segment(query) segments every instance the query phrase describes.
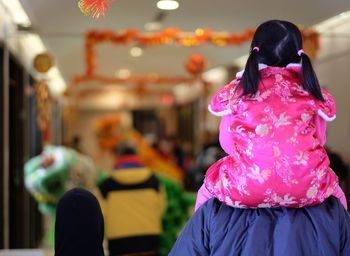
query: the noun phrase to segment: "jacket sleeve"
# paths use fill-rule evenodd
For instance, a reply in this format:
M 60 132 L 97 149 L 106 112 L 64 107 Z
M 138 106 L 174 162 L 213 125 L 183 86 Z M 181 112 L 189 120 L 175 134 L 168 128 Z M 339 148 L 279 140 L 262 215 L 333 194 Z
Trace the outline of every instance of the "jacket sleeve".
M 229 103 L 231 104 L 230 100 L 235 89 L 236 85 L 235 80 L 223 87 L 217 92 L 214 94 L 208 107 L 209 112 L 216 116 L 222 116 L 227 115 L 232 113 L 230 108 Z
M 203 184 L 198 191 L 195 206 L 195 212 L 202 205 L 209 199 L 213 197 L 211 194 L 205 186 L 205 184 Z
M 197 256 L 209 256 L 210 254 L 209 242 L 210 224 L 210 219 L 211 209 L 210 205 L 205 204 L 197 210 L 187 223 L 177 240 L 172 249 L 169 256 L 182 256 L 186 255 Z
M 325 100 L 324 102 L 320 102 L 318 105 L 318 115 L 324 119 L 325 121 L 329 122 L 333 121 L 336 117 L 336 105 L 332 95 L 325 89 L 322 89 L 322 94 Z

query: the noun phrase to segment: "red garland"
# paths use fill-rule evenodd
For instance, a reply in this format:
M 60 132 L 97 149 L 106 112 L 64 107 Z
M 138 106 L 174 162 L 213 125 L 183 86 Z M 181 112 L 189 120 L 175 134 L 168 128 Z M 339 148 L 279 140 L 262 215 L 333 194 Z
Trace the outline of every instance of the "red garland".
M 88 16 L 92 16 L 94 18 L 99 18 L 105 15 L 105 11 L 109 8 L 109 3 L 113 2 L 111 1 L 113 0 L 79 0 L 78 5 L 80 9 L 84 14 Z

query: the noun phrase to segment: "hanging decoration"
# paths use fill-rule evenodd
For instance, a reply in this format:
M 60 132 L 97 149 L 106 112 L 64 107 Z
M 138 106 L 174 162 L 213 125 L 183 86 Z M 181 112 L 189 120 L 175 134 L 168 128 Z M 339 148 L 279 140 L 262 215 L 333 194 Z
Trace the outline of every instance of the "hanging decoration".
M 216 46 L 238 46 L 251 40 L 256 29 L 248 29 L 240 33 L 219 32 L 208 29 L 198 29 L 193 32 L 186 32 L 179 29 L 170 27 L 155 33 L 146 33 L 140 32 L 134 29 L 128 29 L 122 32 L 90 30 L 85 37 L 86 75 L 91 75 L 95 73 L 96 65 L 96 46 L 101 43 L 108 42 L 115 44 L 120 44 L 124 45 L 133 43 L 145 47 L 161 46 L 171 44 L 176 44 L 187 47 L 199 46 L 205 44 L 212 44 Z M 309 30 L 302 30 L 303 34 L 304 42 L 309 42 L 313 45 L 319 45 L 319 35 L 317 32 Z
M 52 100 L 49 89 L 46 83 L 42 78 L 35 83 L 33 87 L 35 95 L 36 105 L 36 112 L 37 116 L 36 121 L 38 127 L 42 134 L 42 141 L 45 145 L 51 142 L 51 138 L 52 110 L 51 106 L 52 104 Z M 32 61 L 33 69 L 37 72 L 44 75 L 54 66 L 54 60 L 51 54 L 47 52 L 43 52 L 36 55 Z
M 116 44 L 124 44 L 133 43 L 143 47 L 152 46 L 158 46 L 163 45 L 176 44 L 189 47 L 194 46 L 199 46 L 205 44 L 212 44 L 218 46 L 238 46 L 251 40 L 255 32 L 255 28 L 250 28 L 238 33 L 215 31 L 209 28 L 199 28 L 194 31 L 184 31 L 175 27 L 168 27 L 160 31 L 152 33 L 148 32 L 141 32 L 136 29 L 130 28 L 120 32 L 117 32 L 109 30 L 104 31 L 94 30 L 87 32 L 85 37 L 87 45 L 87 47 L 94 47 L 97 43 L 110 42 Z M 315 39 L 318 34 L 316 31 L 307 29 L 302 29 L 304 40 Z
M 146 84 L 167 85 L 174 85 L 182 83 L 191 83 L 197 79 L 195 77 L 177 76 L 158 76 L 150 74 L 152 75 L 133 75 L 129 77 L 124 79 L 99 75 L 81 75 L 75 76 L 69 86 L 69 90 L 68 95 L 72 95 L 70 94 L 77 89 L 79 85 L 85 82 L 91 82 L 93 81 L 108 85 L 109 84 L 129 84 L 136 85 L 136 91 L 139 96 L 143 96 L 146 91 Z
M 137 29 L 130 29 L 120 32 L 116 32 L 109 30 L 105 31 L 91 30 L 86 34 L 85 39 L 86 71 L 86 75 L 93 75 L 96 69 L 96 46 L 101 43 L 109 42 L 115 44 L 119 44 L 123 45 L 130 44 L 135 44 L 144 47 L 152 47 L 173 44 L 177 44 L 181 46 L 188 47 L 199 46 L 205 44 L 212 44 L 216 46 L 238 46 L 250 40 L 254 33 L 255 29 L 248 29 L 240 33 L 236 33 L 216 32 L 210 29 L 198 29 L 193 32 L 186 32 L 174 27 L 170 27 L 154 33 L 139 32 Z
M 90 16 L 93 18 L 99 18 L 104 16 L 105 15 L 105 11 L 109 8 L 109 4 L 113 1 L 111 0 L 79 0 L 78 5 L 82 13 L 86 15 L 86 16 Z
M 206 69 L 207 65 L 206 59 L 200 54 L 196 53 L 190 56 L 186 64 L 186 68 L 188 72 L 195 76 L 197 76 L 199 75 Z
M 70 94 L 77 89 L 79 85 L 85 82 L 98 82 L 102 84 L 130 84 L 136 86 L 135 91 L 138 97 L 143 97 L 147 92 L 146 84 L 165 85 L 174 85 L 182 83 L 190 84 L 196 80 L 204 82 L 200 76 L 202 72 L 204 72 L 207 66 L 207 62 L 205 58 L 200 54 L 191 54 L 185 65 L 186 69 L 191 76 L 174 76 L 160 75 L 153 73 L 145 75 L 130 75 L 124 78 L 110 77 L 102 75 L 95 74 L 95 70 L 92 70 L 92 73 L 80 75 L 75 76 L 72 80 L 69 86 L 69 91 L 66 93 Z
M 122 132 L 121 121 L 119 117 L 117 116 L 107 116 L 97 120 L 94 125 L 94 129 L 96 138 L 99 146 L 102 150 L 106 150 L 113 151 L 116 147 L 117 143 L 121 140 L 122 136 Z
M 51 122 L 51 99 L 48 87 L 44 81 L 38 81 L 34 86 L 34 88 L 36 96 L 36 104 L 37 120 L 37 124 L 39 128 L 43 133 L 43 141 L 46 143 L 50 141 L 51 135 L 51 130 L 50 126 Z
M 33 66 L 36 71 L 40 73 L 44 73 L 48 72 L 53 65 L 54 63 L 53 58 L 50 54 L 45 52 L 46 53 L 37 54 L 33 60 Z
M 85 74 L 75 76 L 70 87 L 71 91 L 81 83 L 91 81 L 97 81 L 106 84 L 120 84 L 131 83 L 135 85 L 144 85 L 138 88 L 139 96 L 143 95 L 145 85 L 150 83 L 155 84 L 164 84 L 175 85 L 181 83 L 190 83 L 199 78 L 204 84 L 205 82 L 200 78 L 200 74 L 205 70 L 207 63 L 204 57 L 198 54 L 192 54 L 185 65 L 186 70 L 192 75 L 188 77 L 178 76 L 160 76 L 152 74 L 143 76 L 131 75 L 126 78 L 122 78 L 108 77 L 96 74 L 97 60 L 96 45 L 108 42 L 114 44 L 119 44 L 123 45 L 132 44 L 142 47 L 153 47 L 171 44 L 175 44 L 186 47 L 190 47 L 199 46 L 205 44 L 210 44 L 221 47 L 228 46 L 238 46 L 251 40 L 256 30 L 251 28 L 239 33 L 234 33 L 217 31 L 207 28 L 201 28 L 197 29 L 193 32 L 187 32 L 175 27 L 169 27 L 155 33 L 141 32 L 135 29 L 127 29 L 121 32 L 116 32 L 109 30 L 105 31 L 91 30 L 85 34 L 85 53 L 86 67 Z M 312 59 L 315 57 L 319 49 L 319 35 L 316 31 L 310 30 L 302 29 L 302 33 L 305 47 L 304 48 Z
M 145 84 L 145 82 L 144 81 L 140 81 L 137 85 L 135 89 L 135 91 L 136 95 L 140 98 L 142 98 L 146 95 L 147 91 Z

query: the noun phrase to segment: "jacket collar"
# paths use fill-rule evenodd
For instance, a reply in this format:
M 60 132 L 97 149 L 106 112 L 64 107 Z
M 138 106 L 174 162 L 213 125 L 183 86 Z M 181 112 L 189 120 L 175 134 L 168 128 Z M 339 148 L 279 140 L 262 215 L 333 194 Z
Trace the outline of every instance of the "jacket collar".
M 287 65 L 286 68 L 291 69 L 296 69 L 294 68 L 298 69 L 302 67 L 303 66 L 299 63 L 291 63 Z M 269 66 L 265 64 L 261 63 L 259 63 L 258 66 L 259 71 L 269 67 L 273 67 L 274 66 Z M 242 70 L 237 73 L 236 74 L 236 79 L 238 79 L 242 78 L 244 71 L 245 70 Z
M 114 164 L 114 169 L 119 169 L 132 168 L 143 167 L 142 161 L 140 159 L 137 155 L 125 155 L 123 156 L 119 156 L 116 160 Z

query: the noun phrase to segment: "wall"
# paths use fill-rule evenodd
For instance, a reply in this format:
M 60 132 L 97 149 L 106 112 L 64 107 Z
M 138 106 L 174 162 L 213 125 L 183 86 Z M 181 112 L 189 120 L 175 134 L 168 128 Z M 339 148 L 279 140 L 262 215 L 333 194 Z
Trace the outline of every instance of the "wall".
M 315 69 L 321 85 L 326 87 L 333 95 L 337 104 L 337 117 L 335 121 L 329 124 L 327 132 L 327 143 L 331 148 L 340 153 L 347 163 L 350 163 L 350 74 L 349 70 L 350 64 L 350 18 L 341 24 L 330 28 L 321 34 L 321 51 L 315 65 Z

